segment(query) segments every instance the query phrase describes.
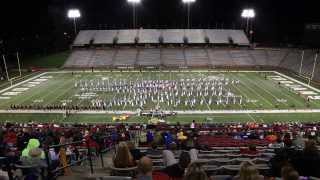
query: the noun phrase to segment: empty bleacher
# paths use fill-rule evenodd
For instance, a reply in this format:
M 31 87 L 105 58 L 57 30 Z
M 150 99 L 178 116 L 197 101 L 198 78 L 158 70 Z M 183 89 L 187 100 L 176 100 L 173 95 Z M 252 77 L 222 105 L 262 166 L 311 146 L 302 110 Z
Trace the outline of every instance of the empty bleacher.
M 160 57 L 160 49 L 153 48 L 151 49 L 140 49 L 139 52 L 137 63 L 137 65 L 142 66 L 159 66 L 161 64 Z
M 161 31 L 156 29 L 142 29 L 138 31 L 139 35 L 139 43 L 144 44 L 155 44 L 159 43 L 159 38 L 161 35 Z
M 205 30 L 205 32 L 207 36 L 209 39 L 210 43 L 217 44 L 229 44 L 229 36 L 228 31 L 224 30 Z
M 118 44 L 133 44 L 135 43 L 135 39 L 137 36 L 137 32 L 138 34 L 137 30 L 119 30 L 118 33 Z
M 137 49 L 127 48 L 125 49 L 118 49 L 116 52 L 116 54 L 113 61 L 114 62 L 113 65 L 116 66 L 134 66 L 135 63 L 137 58 Z
M 164 43 L 173 44 L 181 44 L 183 43 L 184 31 L 180 29 L 166 29 L 168 30 L 163 30 L 162 33 L 163 41 Z
M 232 41 L 236 44 L 242 46 L 249 46 L 249 41 L 245 34 L 244 34 L 243 30 L 236 30 L 214 29 L 209 29 L 205 30 L 201 29 L 166 29 L 162 30 L 158 29 L 135 29 L 131 30 L 88 30 L 80 31 L 76 39 L 72 45 L 76 47 L 79 46 L 83 46 L 89 44 L 90 40 L 94 39 L 93 44 L 94 45 L 109 44 L 113 44 L 116 36 L 118 39 L 117 44 L 134 44 L 137 36 L 139 39 L 138 44 L 155 44 L 159 43 L 160 36 L 163 38 L 163 43 L 172 44 L 181 44 L 185 43 L 183 38 L 186 37 L 189 44 L 202 44 L 207 42 L 205 40 L 208 36 L 210 44 L 228 44 Z
M 192 48 L 185 50 L 185 54 L 187 66 L 208 66 L 209 64 L 209 58 L 205 50 L 206 49 L 200 48 L 196 48 L 198 49 Z
M 113 44 L 114 40 L 114 39 L 117 35 L 118 31 L 116 30 L 101 30 L 97 31 L 94 37 L 94 44 Z
M 195 44 L 204 44 L 205 42 L 205 38 L 204 33 L 202 29 L 186 29 L 185 31 L 185 35 L 188 39 L 188 43 Z
M 77 51 L 73 51 L 73 52 L 70 56 L 66 62 L 64 66 L 65 67 L 72 68 L 70 67 L 77 68 L 90 67 L 88 65 L 91 60 L 92 56 L 94 52 L 95 51 L 89 50 L 75 50 Z
M 73 43 L 74 45 L 79 46 L 83 46 L 89 44 L 90 42 L 94 37 L 97 32 L 98 31 L 92 30 L 83 30 L 85 31 L 80 31 Z
M 235 65 L 232 58 L 231 57 L 228 51 L 229 50 L 222 50 L 216 51 L 212 49 L 208 49 L 208 52 L 211 64 L 214 66 L 233 66 Z
M 89 67 L 93 67 L 97 68 L 102 67 L 108 67 L 112 66 L 112 62 L 115 51 L 111 49 L 106 49 L 108 50 L 96 50 L 93 55 L 92 54 L 91 60 L 89 64 Z
M 231 37 L 233 41 L 234 44 L 242 45 L 247 46 L 250 44 L 248 39 L 247 37 L 242 30 L 228 30 L 229 34 L 229 37 Z
M 185 58 L 183 49 L 174 48 L 170 49 L 169 48 L 167 49 L 161 49 L 162 60 L 163 64 L 167 66 L 184 67 L 186 66 Z
M 238 66 L 252 66 L 256 65 L 256 64 L 253 59 L 249 55 L 247 50 L 231 50 L 229 51 L 231 58 L 232 58 L 234 63 Z

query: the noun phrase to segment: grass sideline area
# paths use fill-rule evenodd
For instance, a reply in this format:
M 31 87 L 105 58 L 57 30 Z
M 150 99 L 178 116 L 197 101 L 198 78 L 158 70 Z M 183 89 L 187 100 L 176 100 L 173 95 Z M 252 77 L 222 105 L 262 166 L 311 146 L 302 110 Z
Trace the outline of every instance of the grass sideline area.
M 173 116 L 166 118 L 167 123 L 174 124 L 178 122 L 182 124 L 190 123 L 194 120 L 199 123 L 235 123 L 239 122 L 243 123 L 248 122 L 269 123 L 280 122 L 286 123 L 291 122 L 319 122 L 320 118 L 320 113 L 292 113 L 288 114 L 226 114 L 190 115 L 181 115 Z M 0 114 L 0 122 L 15 122 L 19 123 L 34 122 L 44 123 L 48 122 L 63 123 L 117 123 L 112 121 L 113 115 L 109 114 L 95 114 L 91 115 L 87 114 L 76 114 L 70 115 L 66 118 L 63 114 Z M 151 119 L 147 117 L 131 116 L 127 121 L 123 121 L 123 123 L 146 123 Z
M 56 53 L 45 56 L 41 56 L 29 57 L 26 58 L 21 60 L 22 68 L 24 68 L 26 69 L 30 67 L 45 68 L 58 68 L 62 67 L 70 54 L 70 52 L 68 51 L 64 51 L 62 52 Z

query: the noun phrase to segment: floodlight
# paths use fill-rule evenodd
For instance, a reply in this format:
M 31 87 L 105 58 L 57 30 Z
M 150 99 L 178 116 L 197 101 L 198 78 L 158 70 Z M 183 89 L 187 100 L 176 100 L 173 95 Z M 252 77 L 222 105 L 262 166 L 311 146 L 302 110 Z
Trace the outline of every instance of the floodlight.
M 68 12 L 68 17 L 71 18 L 80 18 L 81 16 L 81 14 L 79 10 L 77 9 L 70 9 Z
M 141 0 L 127 0 L 128 3 L 131 3 L 136 4 L 141 3 Z
M 254 18 L 255 16 L 255 11 L 252 9 L 244 9 L 242 12 L 241 16 L 244 18 Z
M 142 0 L 127 0 L 127 2 L 132 4 L 133 10 L 133 29 L 137 28 L 136 27 L 136 5 L 142 2 L 140 1 Z
M 77 34 L 77 30 L 76 19 L 81 17 L 81 13 L 80 13 L 79 9 L 70 9 L 68 12 L 68 18 L 73 19 L 74 27 L 74 31 L 75 35 Z
M 196 2 L 196 0 L 182 0 L 183 3 L 192 3 Z

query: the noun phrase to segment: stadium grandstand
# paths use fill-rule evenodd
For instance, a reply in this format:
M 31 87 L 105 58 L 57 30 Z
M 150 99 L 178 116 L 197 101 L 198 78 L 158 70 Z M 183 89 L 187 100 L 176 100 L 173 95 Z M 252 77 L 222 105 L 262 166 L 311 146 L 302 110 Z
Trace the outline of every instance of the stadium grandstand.
M 84 1 L 80 0 L 60 1 L 49 0 L 44 2 L 20 2 L 8 8 L 13 11 L 9 14 L 0 11 L 0 18 L 5 17 L 0 32 L 0 180 L 263 180 L 320 180 L 320 62 L 318 58 L 320 42 L 320 16 L 308 12 L 317 12 L 318 7 L 307 2 L 277 1 L 244 1 L 181 0 L 180 4 L 174 1 L 155 0 L 99 1 Z

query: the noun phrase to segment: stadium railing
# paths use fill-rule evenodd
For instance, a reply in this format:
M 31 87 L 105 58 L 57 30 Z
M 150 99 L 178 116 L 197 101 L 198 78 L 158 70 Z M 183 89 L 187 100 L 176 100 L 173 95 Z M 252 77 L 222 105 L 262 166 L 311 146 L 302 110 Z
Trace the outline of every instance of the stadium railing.
M 109 134 L 108 136 L 104 136 L 100 137 L 99 149 L 95 149 L 91 147 L 90 146 L 89 141 L 85 140 L 77 141 L 69 143 L 54 145 L 48 147 L 43 151 L 45 151 L 46 161 L 48 165 L 47 172 L 47 178 L 48 180 L 53 179 L 57 177 L 57 173 L 73 166 L 75 166 L 88 160 L 89 161 L 90 171 L 91 174 L 94 174 L 93 162 L 93 158 L 100 156 L 100 159 L 102 168 L 104 168 L 104 165 L 103 154 L 107 153 L 112 147 L 113 149 L 113 144 L 106 144 L 106 140 L 107 140 L 111 139 L 110 138 Z M 83 150 L 82 152 L 84 153 L 82 158 L 75 160 L 77 161 L 69 161 L 71 162 L 61 167 L 58 167 L 54 169 L 52 168 L 52 164 L 50 158 L 50 149 L 61 148 L 65 148 L 69 146 L 73 146 L 77 151 L 81 149 Z M 96 156 L 94 155 L 94 151 L 96 151 Z

